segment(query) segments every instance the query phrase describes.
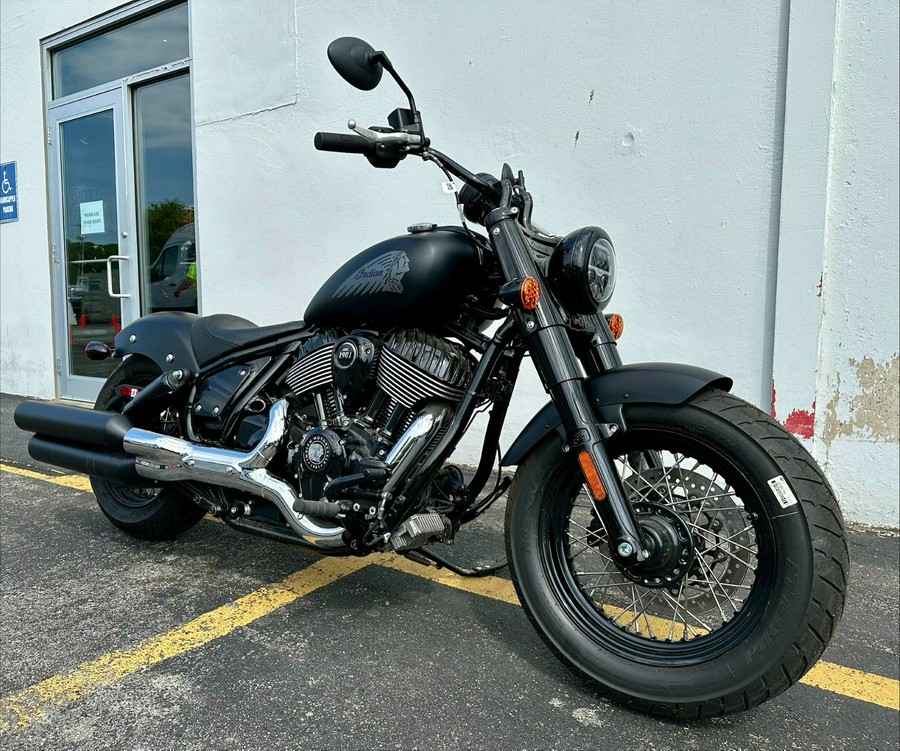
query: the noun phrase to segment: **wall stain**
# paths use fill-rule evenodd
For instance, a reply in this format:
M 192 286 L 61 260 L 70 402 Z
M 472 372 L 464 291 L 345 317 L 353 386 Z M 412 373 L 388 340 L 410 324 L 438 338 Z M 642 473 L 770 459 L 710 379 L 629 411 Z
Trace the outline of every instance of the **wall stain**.
M 595 96 L 595 90 L 592 88 L 589 95 L 589 105 L 593 100 Z
M 900 356 L 895 356 L 891 361 L 880 364 L 867 356 L 861 361 L 851 359 L 847 361 L 854 370 L 860 389 L 849 401 L 850 416 L 845 421 L 836 414 L 841 398 L 841 382 L 839 374 L 836 391 L 826 406 L 822 439 L 827 447 L 837 438 L 854 436 L 891 443 L 900 443 Z
M 574 143 L 573 148 L 576 147 L 580 137 L 580 130 L 577 130 L 574 137 Z

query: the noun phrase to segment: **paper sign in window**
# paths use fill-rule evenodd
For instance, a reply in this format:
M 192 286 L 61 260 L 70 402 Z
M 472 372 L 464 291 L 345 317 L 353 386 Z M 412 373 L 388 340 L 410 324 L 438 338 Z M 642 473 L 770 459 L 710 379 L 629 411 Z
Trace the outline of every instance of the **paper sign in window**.
M 103 200 L 99 201 L 86 202 L 80 203 L 81 225 L 81 234 L 84 235 L 101 233 L 105 233 L 103 206 Z

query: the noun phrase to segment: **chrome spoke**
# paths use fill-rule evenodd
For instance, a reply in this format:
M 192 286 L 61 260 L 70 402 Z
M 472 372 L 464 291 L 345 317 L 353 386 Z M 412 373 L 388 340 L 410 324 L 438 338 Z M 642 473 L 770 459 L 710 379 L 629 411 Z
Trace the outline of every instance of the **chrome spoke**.
M 713 631 L 712 627 L 705 623 L 689 610 L 685 604 L 683 612 L 694 620 L 703 628 L 707 631 Z M 676 602 L 669 593 L 664 590 L 660 590 L 665 598 L 674 603 Z M 685 620 L 685 625 L 688 625 Z
M 709 592 L 715 602 L 718 609 L 722 617 L 723 622 L 727 621 L 727 617 L 716 594 L 711 581 L 706 573 L 702 573 L 706 580 L 706 584 Z M 704 562 L 701 556 L 699 559 L 702 565 Z
M 619 574 L 620 572 L 614 568 L 612 569 L 607 569 L 603 571 L 579 571 L 575 572 L 576 575 L 581 576 L 593 576 L 610 575 Z
M 741 608 L 735 604 L 728 592 L 721 587 L 721 583 L 707 562 L 701 556 L 699 559 L 701 565 L 705 567 L 712 579 L 720 588 L 722 593 L 736 612 Z M 712 591 L 713 596 L 715 597 L 714 591 Z
M 584 532 L 590 537 L 593 537 L 600 541 L 606 540 L 606 535 L 605 530 L 602 536 L 600 533 L 592 531 L 575 521 L 570 519 L 570 524 L 574 525 Z
M 641 448 L 612 458 L 622 486 L 632 506 L 649 505 L 638 514 L 665 514 L 661 506 L 682 519 L 679 535 L 689 534 L 695 542 L 694 562 L 678 584 L 670 588 L 645 586 L 618 567 L 609 548 L 611 537 L 601 523 L 598 502 L 580 485 L 568 518 L 566 555 L 579 590 L 608 621 L 634 637 L 657 641 L 676 642 L 702 638 L 727 625 L 741 610 L 755 585 L 758 545 L 745 503 L 726 476 L 688 453 L 656 448 Z M 658 452 L 659 460 L 654 467 L 645 459 L 648 451 Z M 599 558 L 582 556 L 588 549 L 596 552 Z
M 716 586 L 750 590 L 751 590 L 753 586 L 744 584 L 737 584 L 727 583 L 719 581 Z M 706 583 L 702 580 L 693 578 L 687 578 L 684 580 L 687 584 L 694 585 L 702 585 Z
M 670 640 L 674 640 L 674 630 L 680 604 L 680 600 L 685 587 L 685 581 L 684 578 L 680 584 L 678 595 L 676 600 L 670 627 L 667 638 Z
M 632 612 L 634 607 L 637 602 L 637 596 L 635 588 L 633 584 L 629 582 L 632 591 L 633 599 L 631 604 L 628 608 L 624 609 L 616 616 L 612 619 L 612 623 L 616 623 L 618 620 L 620 618 L 627 613 Z

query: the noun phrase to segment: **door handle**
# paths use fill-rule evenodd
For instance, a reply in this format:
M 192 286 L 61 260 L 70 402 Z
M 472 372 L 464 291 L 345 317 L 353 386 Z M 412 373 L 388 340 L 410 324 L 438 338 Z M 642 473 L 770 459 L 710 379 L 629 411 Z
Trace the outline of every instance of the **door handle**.
M 118 261 L 129 260 L 129 256 L 117 255 L 111 255 L 107 257 L 106 262 L 108 289 L 108 295 L 113 298 L 117 298 L 121 299 L 126 298 L 130 298 L 130 294 L 116 293 L 113 290 L 112 265 L 113 260 Z

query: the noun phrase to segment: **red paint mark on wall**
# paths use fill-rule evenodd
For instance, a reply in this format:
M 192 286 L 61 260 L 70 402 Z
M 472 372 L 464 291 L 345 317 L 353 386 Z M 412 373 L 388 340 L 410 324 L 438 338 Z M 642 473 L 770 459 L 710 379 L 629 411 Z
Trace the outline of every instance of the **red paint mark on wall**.
M 774 420 L 777 417 L 776 412 L 776 391 L 774 379 L 772 383 L 771 408 L 771 416 Z
M 790 413 L 784 424 L 788 431 L 800 437 L 808 439 L 812 439 L 814 435 L 815 409 L 815 402 L 813 402 L 811 411 L 801 410 L 795 410 Z

